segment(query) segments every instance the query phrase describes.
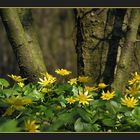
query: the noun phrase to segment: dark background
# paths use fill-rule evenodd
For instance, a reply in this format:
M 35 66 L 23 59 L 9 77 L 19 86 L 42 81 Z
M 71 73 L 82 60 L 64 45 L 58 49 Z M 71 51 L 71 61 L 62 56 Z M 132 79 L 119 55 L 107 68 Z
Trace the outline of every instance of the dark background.
M 17 7 L 136 7 L 140 6 L 140 2 L 137 0 L 132 0 L 134 1 L 130 0 L 1 0 L 0 2 L 0 6 L 3 7 L 10 7 L 8 6 Z

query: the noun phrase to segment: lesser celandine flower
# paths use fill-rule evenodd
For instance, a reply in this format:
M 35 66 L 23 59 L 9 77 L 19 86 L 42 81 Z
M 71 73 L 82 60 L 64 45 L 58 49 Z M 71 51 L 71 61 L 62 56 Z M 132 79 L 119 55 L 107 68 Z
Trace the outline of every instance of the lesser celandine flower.
M 128 89 L 126 89 L 126 94 L 133 95 L 140 93 L 140 85 L 138 84 L 133 84 L 132 87 L 128 87 Z
M 130 85 L 140 82 L 140 76 L 136 71 L 133 75 L 133 79 L 128 81 L 129 85 Z
M 43 88 L 42 87 L 41 92 L 46 93 L 48 93 L 52 91 L 51 89 L 47 88 Z
M 36 121 L 34 120 L 29 120 L 25 121 L 25 130 L 28 132 L 40 132 L 39 129 L 40 125 L 36 124 Z
M 92 91 L 96 91 L 98 88 L 91 86 L 85 86 L 84 90 L 85 88 L 85 91 L 91 92 Z
M 43 78 L 39 78 L 40 81 L 37 83 L 43 86 L 44 87 L 50 85 L 50 81 L 45 77 L 42 79 Z
M 21 76 L 17 76 L 12 74 L 13 75 L 9 75 L 7 76 L 13 79 L 13 80 L 19 83 L 20 82 L 22 82 L 26 80 L 28 78 L 22 78 Z
M 115 91 L 111 92 L 107 91 L 105 94 L 104 90 L 101 97 L 102 100 L 108 100 L 112 99 L 115 95 Z
M 77 78 L 73 78 L 68 81 L 68 82 L 70 85 L 77 84 Z
M 44 76 L 43 80 L 42 78 L 39 78 L 40 81 L 38 83 L 44 87 L 48 86 L 52 84 L 56 81 L 56 77 L 54 77 L 46 72 L 44 75 Z
M 49 83 L 54 83 L 56 81 L 56 77 L 53 76 L 47 72 L 41 74 L 45 77 L 47 77 L 45 78 L 51 82 Z
M 88 91 L 87 91 L 83 93 L 81 91 L 79 94 L 79 96 L 78 94 L 76 100 L 79 101 L 80 104 L 85 105 L 87 104 L 88 105 L 91 100 L 94 100 L 90 97 L 92 97 L 92 95 L 88 95 Z
M 18 82 L 20 83 L 17 83 L 21 88 L 24 87 L 24 83 L 22 82 Z
M 109 86 L 104 83 L 99 83 L 98 86 L 98 88 L 103 89 L 107 87 L 107 86 Z
M 138 106 L 138 100 L 133 97 L 129 97 L 125 96 L 124 98 L 121 98 L 122 104 L 125 105 L 130 108 L 134 108 L 137 104 Z
M 10 97 L 6 99 L 5 100 L 6 103 L 10 105 L 12 105 L 16 107 L 21 107 L 19 106 L 27 105 L 32 103 L 32 100 L 29 98 L 24 98 L 20 96 L 15 96 L 17 97 L 13 96 L 11 97 Z
M 32 100 L 29 98 L 25 98 L 18 96 L 17 97 L 13 96 L 11 97 L 10 97 L 4 100 L 6 104 L 10 105 L 9 106 L 6 111 L 5 110 L 4 116 L 7 115 L 8 116 L 12 115 L 15 110 L 17 110 L 25 105 L 28 105 L 32 103 Z
M 87 76 L 79 76 L 78 79 L 78 81 L 82 83 L 86 83 L 92 81 L 90 80 L 92 79 Z
M 15 110 L 16 110 L 14 106 L 9 106 L 11 107 L 8 107 L 3 115 L 4 116 L 9 116 L 13 114 Z
M 70 72 L 72 71 L 69 71 L 65 69 L 56 69 L 55 72 L 60 75 L 62 76 L 66 76 L 72 73 Z
M 68 97 L 70 98 L 66 98 L 66 101 L 70 104 L 72 104 L 76 102 L 76 101 L 77 100 L 72 97 Z

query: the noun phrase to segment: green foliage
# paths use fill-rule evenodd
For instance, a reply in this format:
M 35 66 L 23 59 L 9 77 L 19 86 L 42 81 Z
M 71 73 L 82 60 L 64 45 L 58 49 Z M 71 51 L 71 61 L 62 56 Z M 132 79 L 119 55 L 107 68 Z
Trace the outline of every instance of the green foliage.
M 9 86 L 9 82 L 6 80 L 2 78 L 0 78 L 0 86 L 4 87 L 8 87 Z
M 106 132 L 110 131 L 114 132 L 127 131 L 140 131 L 140 115 L 139 92 L 139 88 L 135 86 L 137 92 L 134 95 L 134 90 L 129 89 L 124 95 L 119 91 L 109 91 L 99 88 L 98 85 L 94 85 L 91 87 L 87 87 L 86 83 L 78 82 L 71 83 L 65 80 L 61 83 L 56 82 L 55 83 L 56 79 L 48 74 L 46 74 L 48 77 L 40 82 L 35 84 L 29 83 L 25 85 L 23 80 L 20 84 L 16 81 L 14 85 L 10 85 L 6 80 L 0 78 L 0 83 L 1 87 L 0 92 L 0 132 L 38 132 L 38 131 L 45 132 L 83 132 Z M 131 83 L 135 80 L 132 80 Z M 136 84 L 139 86 L 139 83 Z
M 1 124 L 0 131 L 1 132 L 19 132 L 20 130 L 19 126 L 18 128 L 17 126 L 18 122 L 15 120 L 6 120 L 5 122 Z

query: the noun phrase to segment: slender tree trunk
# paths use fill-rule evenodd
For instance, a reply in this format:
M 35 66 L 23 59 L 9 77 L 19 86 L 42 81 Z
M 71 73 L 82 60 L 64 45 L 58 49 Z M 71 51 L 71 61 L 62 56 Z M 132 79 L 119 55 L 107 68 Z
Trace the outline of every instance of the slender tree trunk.
M 125 43 L 123 47 L 122 46 L 121 54 L 119 62 L 117 66 L 117 69 L 113 85 L 112 86 L 115 90 L 119 90 L 124 91 L 125 86 L 129 78 L 130 72 L 131 72 L 132 60 L 133 52 L 136 40 L 137 33 L 140 22 L 140 9 L 132 9 L 131 12 L 130 18 L 128 24 L 128 29 L 126 34 Z
M 114 75 L 117 59 L 118 49 L 120 44 L 120 40 L 121 40 L 123 35 L 122 26 L 124 21 L 124 17 L 126 13 L 126 9 L 113 9 L 113 12 L 115 16 L 115 18 L 112 32 L 111 37 L 109 40 L 109 47 L 106 63 L 105 69 L 103 75 L 103 80 L 106 84 L 110 84 L 112 83 L 114 79 Z M 112 10 L 111 8 L 110 10 Z M 109 19 L 110 21 L 110 18 Z
M 35 34 L 34 29 L 32 26 L 33 24 L 32 17 L 30 11 L 30 10 L 25 11 L 27 10 L 21 12 L 20 19 L 17 10 L 18 9 L 11 8 L 7 8 L 5 9 L 1 9 L 1 15 L 3 23 L 7 32 L 8 38 L 12 46 L 18 62 L 21 73 L 23 76 L 28 78 L 28 81 L 32 82 L 36 82 L 40 76 L 41 72 L 45 72 L 46 70 L 46 69 L 39 45 Z

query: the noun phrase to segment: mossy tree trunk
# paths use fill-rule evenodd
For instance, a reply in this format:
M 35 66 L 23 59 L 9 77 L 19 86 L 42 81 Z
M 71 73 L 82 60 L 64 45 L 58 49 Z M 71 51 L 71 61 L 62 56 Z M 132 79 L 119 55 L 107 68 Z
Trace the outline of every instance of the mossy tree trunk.
M 42 55 L 37 38 L 33 26 L 33 22 L 32 15 L 30 10 L 19 10 L 12 8 L 6 8 L 0 10 L 1 14 L 1 17 L 7 33 L 8 37 L 13 49 L 18 62 L 21 73 L 22 76 L 28 78 L 28 81 L 33 82 L 37 82 L 39 77 L 41 73 L 46 71 L 46 69 L 44 61 Z
M 113 85 L 112 86 L 115 90 L 119 90 L 124 91 L 125 87 L 125 86 L 127 82 L 128 81 L 132 66 L 132 59 L 135 46 L 136 39 L 139 25 L 140 23 L 140 9 L 131 9 L 131 12 L 129 20 L 127 27 L 127 31 L 125 39 L 125 41 L 124 45 L 121 50 L 121 53 L 118 65 L 117 64 L 117 69 Z

